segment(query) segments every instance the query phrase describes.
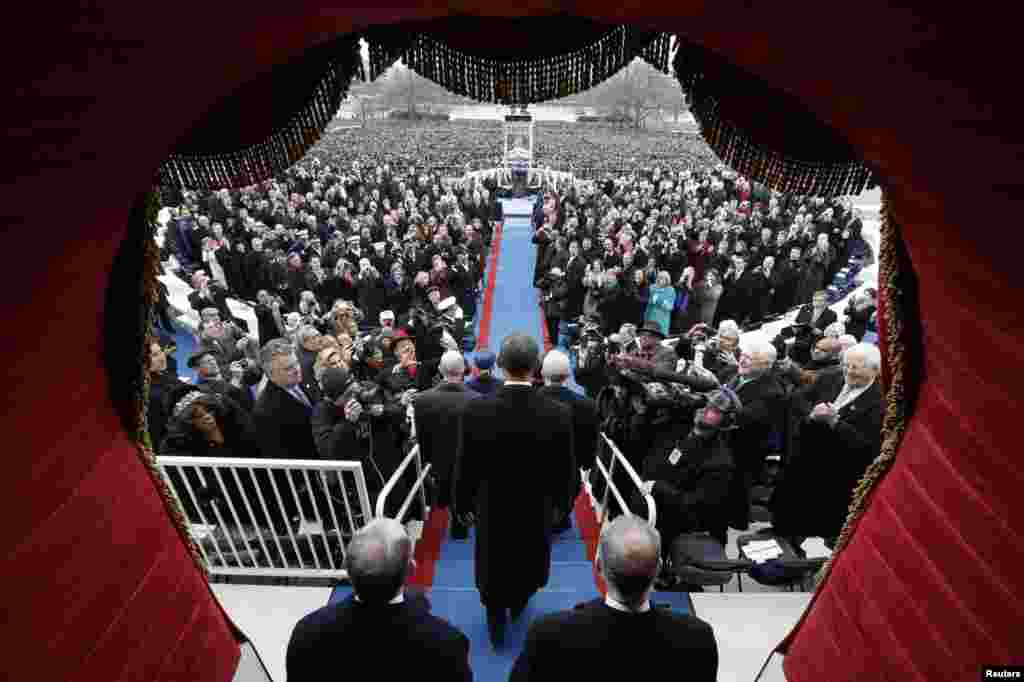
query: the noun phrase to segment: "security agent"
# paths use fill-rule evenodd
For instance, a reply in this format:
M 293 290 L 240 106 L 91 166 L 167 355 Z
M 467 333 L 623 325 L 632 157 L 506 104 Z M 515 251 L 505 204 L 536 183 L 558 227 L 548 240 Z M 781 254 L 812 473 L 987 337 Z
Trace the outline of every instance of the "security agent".
M 323 679 L 325 671 L 335 665 L 341 656 L 345 660 L 359 658 L 364 652 L 377 650 L 382 642 L 401 642 L 401 655 L 389 659 L 387 678 L 392 679 L 410 679 L 423 675 L 428 679 L 471 681 L 473 677 L 469 662 L 469 640 L 464 634 L 444 620 L 429 613 L 430 604 L 423 595 L 406 594 L 402 586 L 416 565 L 412 557 L 412 543 L 402 525 L 396 520 L 383 518 L 373 520 L 355 534 L 347 549 L 346 566 L 353 588 L 353 595 L 343 601 L 319 609 L 301 619 L 294 628 L 286 654 L 287 679 L 292 682 Z
M 502 386 L 504 381 L 494 376 L 493 368 L 497 358 L 493 352 L 485 350 L 477 353 L 475 363 L 479 372 L 478 376 L 467 381 L 468 387 L 473 390 L 482 395 L 494 395 Z
M 636 676 L 638 660 L 653 671 L 671 670 L 688 680 L 713 681 L 717 677 L 718 653 L 713 631 L 710 625 L 694 616 L 652 606 L 649 597 L 660 566 L 661 540 L 659 532 L 636 516 L 623 516 L 612 522 L 603 532 L 597 554 L 597 566 L 607 585 L 607 597 L 578 605 L 573 610 L 547 615 L 531 624 L 523 650 L 511 669 L 510 682 L 550 679 L 553 670 L 570 670 L 581 679 L 628 679 Z M 642 652 L 640 659 L 623 652 Z

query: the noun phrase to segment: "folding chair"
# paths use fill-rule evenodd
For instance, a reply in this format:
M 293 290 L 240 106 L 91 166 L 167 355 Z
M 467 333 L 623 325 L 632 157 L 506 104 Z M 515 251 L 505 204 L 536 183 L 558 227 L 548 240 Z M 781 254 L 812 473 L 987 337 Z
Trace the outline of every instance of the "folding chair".
M 731 560 L 726 556 L 724 544 L 707 533 L 689 533 L 680 536 L 673 541 L 670 548 L 671 570 L 682 583 L 704 587 L 717 585 L 722 593 L 726 584 L 731 581 L 733 574 L 737 576 L 739 592 L 743 592 L 741 575 L 752 567 L 753 563 L 747 559 Z

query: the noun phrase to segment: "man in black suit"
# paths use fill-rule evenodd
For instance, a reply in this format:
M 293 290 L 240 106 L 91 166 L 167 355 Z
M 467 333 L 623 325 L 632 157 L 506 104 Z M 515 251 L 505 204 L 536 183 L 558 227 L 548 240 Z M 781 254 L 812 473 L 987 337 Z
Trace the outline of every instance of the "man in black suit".
M 388 679 L 473 680 L 469 660 L 469 640 L 465 635 L 446 621 L 429 613 L 430 604 L 423 595 L 406 594 L 403 587 L 406 577 L 414 568 L 411 541 L 400 523 L 392 519 L 383 518 L 372 521 L 356 533 L 349 545 L 345 563 L 355 593 L 348 599 L 319 609 L 301 619 L 293 630 L 286 653 L 286 672 L 289 682 L 321 681 L 332 676 L 341 661 L 357 661 L 370 652 L 379 651 L 382 643 L 395 647 L 394 655 L 389 657 L 385 665 Z
M 750 522 L 750 495 L 753 484 L 758 480 L 767 455 L 780 445 L 774 441 L 782 432 L 785 416 L 785 391 L 772 369 L 778 356 L 774 345 L 765 338 L 754 338 L 743 342 L 736 374 L 724 384 L 737 395 L 742 406 L 737 412 L 730 445 L 735 458 L 735 473 L 732 485 L 733 516 L 730 525 L 739 530 L 746 530 Z
M 538 391 L 539 394 L 568 406 L 572 415 L 574 450 L 573 454 L 576 465 L 574 489 L 577 494 L 582 483 L 580 469 L 589 470 L 593 466 L 598 442 L 599 420 L 596 401 L 580 395 L 565 385 L 570 376 L 570 363 L 568 358 L 561 350 L 551 350 L 545 357 L 542 367 L 542 374 L 546 385 Z M 562 522 L 553 529 L 557 533 L 563 532 L 571 528 L 571 508 Z
M 309 460 L 318 458 L 311 420 L 313 409 L 321 397 L 319 388 L 312 377 L 303 377 L 302 369 L 292 344 L 283 339 L 275 339 L 266 343 L 261 350 L 260 364 L 268 380 L 253 409 L 253 417 L 263 453 L 267 458 Z M 287 481 L 282 472 L 275 472 L 279 487 L 285 500 L 285 508 L 291 518 L 297 512 Z M 306 497 L 302 492 L 305 488 L 300 471 L 293 478 L 303 502 L 303 512 L 307 519 L 316 519 Z
M 803 415 L 800 425 L 799 451 L 791 456 L 783 480 L 776 489 L 772 499 L 773 526 L 778 533 L 790 537 L 797 548 L 806 537 L 821 536 L 831 545 L 839 534 L 845 521 L 853 490 L 867 468 L 880 452 L 883 409 L 881 388 L 878 381 L 881 362 L 879 348 L 869 344 L 857 344 L 843 353 L 842 360 L 844 382 L 827 395 L 828 402 L 820 402 Z
M 539 347 L 533 337 L 516 332 L 503 340 L 498 361 L 506 376 L 505 384 L 494 397 L 484 397 L 467 402 L 463 419 L 461 448 L 457 458 L 455 508 L 463 523 L 477 525 L 475 548 L 475 573 L 482 604 L 486 607 L 489 631 L 493 645 L 501 646 L 509 608 L 515 621 L 522 612 L 531 596 L 548 582 L 550 571 L 552 526 L 570 510 L 574 497 L 574 471 L 571 411 L 567 407 L 536 394 L 530 378 L 538 363 Z M 504 457 L 494 449 L 499 444 Z
M 432 464 L 431 472 L 437 484 L 436 507 L 444 509 L 451 505 L 455 459 L 462 426 L 461 422 L 466 403 L 481 396 L 464 384 L 465 362 L 460 352 L 449 350 L 442 355 L 439 366 L 444 381 L 436 387 L 418 394 L 413 400 L 416 434 L 423 464 Z M 453 539 L 465 539 L 469 532 L 456 518 L 452 518 L 451 534 Z
M 638 663 L 648 671 L 674 671 L 690 682 L 713 682 L 717 676 L 718 652 L 712 627 L 695 616 L 652 607 L 649 596 L 661 565 L 660 534 L 641 519 L 634 516 L 620 516 L 603 533 L 598 551 L 597 564 L 607 583 L 607 597 L 575 606 L 574 610 L 548 615 L 532 624 L 523 650 L 511 669 L 510 682 L 550 679 L 554 670 L 569 670 L 580 679 L 628 679 L 637 675 Z

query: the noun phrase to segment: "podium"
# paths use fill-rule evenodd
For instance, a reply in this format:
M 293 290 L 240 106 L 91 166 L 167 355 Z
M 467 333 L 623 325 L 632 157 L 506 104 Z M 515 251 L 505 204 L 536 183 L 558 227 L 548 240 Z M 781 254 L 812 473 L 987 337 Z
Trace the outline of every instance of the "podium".
M 529 179 L 533 165 L 534 122 L 532 115 L 527 112 L 525 106 L 520 108 L 518 113 L 514 112 L 505 116 L 503 165 L 511 180 L 513 196 L 524 196 L 529 193 Z

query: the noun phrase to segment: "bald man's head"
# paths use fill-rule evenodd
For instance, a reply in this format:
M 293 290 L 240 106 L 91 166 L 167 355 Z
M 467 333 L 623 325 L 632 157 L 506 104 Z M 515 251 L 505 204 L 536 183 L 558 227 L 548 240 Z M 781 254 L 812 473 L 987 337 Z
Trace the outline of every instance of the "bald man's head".
M 385 604 L 395 596 L 401 588 L 409 571 L 412 554 L 412 543 L 402 524 L 393 519 L 381 518 L 372 521 L 355 534 L 347 549 L 346 566 L 355 593 L 362 602 L 370 604 Z
M 611 523 L 602 534 L 598 554 L 599 565 L 614 598 L 629 606 L 638 606 L 642 603 L 660 570 L 661 540 L 658 531 L 641 518 L 634 516 L 622 516 Z

